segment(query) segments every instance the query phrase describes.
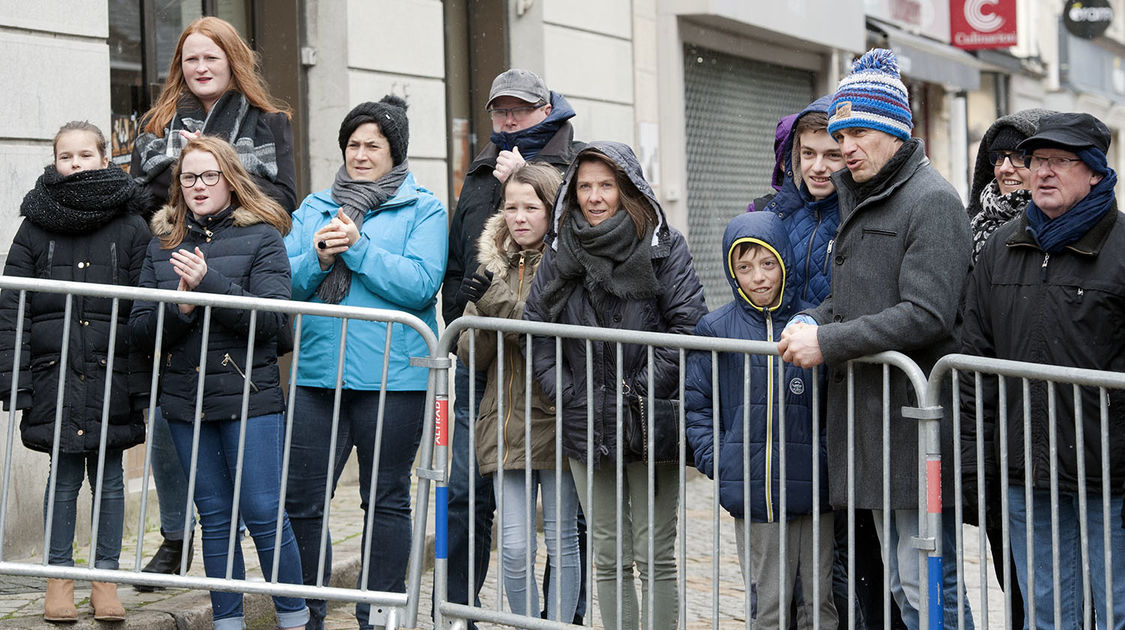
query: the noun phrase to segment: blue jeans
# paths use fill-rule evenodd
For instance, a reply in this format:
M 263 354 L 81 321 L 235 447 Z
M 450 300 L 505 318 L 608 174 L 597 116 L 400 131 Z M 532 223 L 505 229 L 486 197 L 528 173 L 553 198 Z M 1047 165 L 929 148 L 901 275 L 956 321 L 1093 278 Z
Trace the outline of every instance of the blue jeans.
M 189 509 L 187 491 L 188 480 L 184 472 L 187 467 L 181 466 L 176 448 L 169 433 L 168 422 L 157 405 L 152 424 L 152 433 L 150 444 L 152 450 L 151 467 L 153 477 L 156 487 L 162 537 L 172 541 L 183 540 L 190 537 L 184 535 L 185 512 Z M 194 511 L 192 511 L 189 531 L 194 530 Z
M 928 589 L 924 584 L 920 573 L 919 552 L 912 545 L 912 539 L 918 535 L 918 510 L 895 510 L 891 512 L 889 537 L 890 558 L 884 558 L 889 573 L 892 594 L 901 612 L 903 622 L 911 630 L 919 628 L 919 609 L 920 597 L 926 595 Z M 958 628 L 958 609 L 955 528 L 959 526 L 954 513 L 954 509 L 942 510 L 943 595 L 944 627 L 949 628 Z M 964 596 L 964 629 L 971 630 L 975 628 L 967 597 Z M 872 514 L 881 544 L 883 537 L 883 511 L 873 510 Z
M 59 566 L 73 566 L 73 544 L 76 521 L 77 497 L 82 486 L 84 476 L 88 477 L 91 489 L 96 488 L 98 453 L 59 453 L 58 459 L 51 461 L 57 476 L 49 551 L 49 564 Z M 117 570 L 121 547 L 124 511 L 124 498 L 121 450 L 107 450 L 104 464 L 101 502 L 94 567 L 100 569 Z M 46 523 L 50 482 L 49 476 L 44 495 L 44 522 Z
M 448 526 L 447 533 L 448 574 L 447 602 L 469 604 L 468 570 L 470 559 L 468 544 L 469 522 L 469 488 L 474 486 L 474 547 L 471 551 L 473 563 L 475 583 L 472 587 L 472 597 L 475 605 L 480 606 L 478 595 L 487 574 L 492 543 L 492 529 L 495 506 L 492 480 L 481 475 L 476 467 L 475 453 L 470 452 L 469 435 L 475 429 L 469 420 L 469 381 L 468 368 L 462 363 L 458 363 L 455 377 L 454 426 L 452 438 L 450 472 L 448 486 Z M 487 381 L 487 371 L 477 370 L 476 375 L 474 413 L 478 412 Z M 470 463 L 474 466 L 470 476 Z
M 1100 630 L 1109 627 L 1119 630 L 1125 628 L 1125 530 L 1121 525 L 1122 503 L 1125 498 L 1121 494 L 1111 495 L 1110 510 L 1108 514 L 1111 537 L 1112 566 L 1113 624 L 1107 625 L 1104 533 L 1105 515 L 1100 491 L 1092 491 L 1087 494 L 1087 526 L 1090 566 L 1082 567 L 1079 505 L 1077 492 L 1059 492 L 1059 562 L 1061 610 L 1055 612 L 1052 547 L 1051 506 L 1050 491 L 1037 489 L 1032 492 L 1032 504 L 1035 628 L 1055 628 L 1055 613 L 1059 614 L 1062 628 L 1083 628 L 1083 578 L 1089 574 L 1094 617 Z M 1026 528 L 1027 510 L 1024 486 L 1009 486 L 1009 521 L 1012 551 L 1018 580 L 1024 599 L 1025 629 L 1029 627 L 1031 612 L 1028 585 L 1028 565 Z
M 298 386 L 294 400 L 294 419 L 286 507 L 299 545 L 305 585 L 316 585 L 323 522 L 325 489 L 330 484 L 332 495 L 353 446 L 358 456 L 361 507 L 365 514 L 363 540 L 366 546 L 370 534 L 370 559 L 367 569 L 366 586 L 369 590 L 385 592 L 405 592 L 405 578 L 411 545 L 411 471 L 421 438 L 425 407 L 425 391 L 402 391 L 386 392 L 383 427 L 372 531 L 367 531 L 367 515 L 378 418 L 379 391 L 343 390 L 331 480 L 328 472 L 334 390 Z M 310 618 L 307 630 L 322 629 L 327 607 L 323 600 L 309 600 Z M 371 629 L 369 604 L 356 604 L 356 619 L 361 630 Z M 331 574 L 331 540 L 330 535 L 325 551 L 322 584 L 328 585 Z M 357 581 L 363 584 L 362 572 Z
M 504 470 L 503 488 L 499 476 L 494 474 L 494 486 L 498 497 L 503 497 L 502 530 L 500 542 L 504 583 L 511 611 L 519 615 L 538 614 L 540 610 L 533 570 L 537 545 L 535 516 L 538 490 L 542 488 L 544 532 L 552 578 L 548 589 L 546 603 L 547 619 L 572 622 L 578 600 L 581 572 L 577 527 L 578 496 L 568 467 L 558 474 L 555 470 L 531 470 L 531 495 L 527 496 L 524 470 Z M 556 546 L 556 535 L 561 538 L 561 552 Z M 560 495 L 561 502 L 556 504 L 556 490 Z M 560 609 L 556 610 L 557 597 Z
M 200 428 L 194 499 L 200 516 L 204 567 L 207 577 L 224 577 L 234 501 L 234 483 L 237 461 L 240 420 L 202 421 Z M 267 580 L 271 578 L 275 551 L 275 535 L 280 494 L 284 416 L 280 413 L 247 418 L 241 492 L 238 511 L 255 543 L 262 571 Z M 243 626 L 242 593 L 211 591 L 211 596 L 215 630 L 241 630 Z M 278 582 L 292 584 L 301 584 L 301 560 L 290 524 L 283 516 L 279 560 Z M 309 616 L 303 598 L 273 597 L 280 627 L 302 626 Z M 193 423 L 170 421 L 168 426 L 186 477 L 191 462 Z M 245 580 L 245 569 L 241 546 L 235 542 L 232 579 Z

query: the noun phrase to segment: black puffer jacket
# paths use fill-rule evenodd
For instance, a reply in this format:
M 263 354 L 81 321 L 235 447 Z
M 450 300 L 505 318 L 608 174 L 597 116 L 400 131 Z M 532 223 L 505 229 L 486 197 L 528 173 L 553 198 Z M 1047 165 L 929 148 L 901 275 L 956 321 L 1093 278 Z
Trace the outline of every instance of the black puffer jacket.
M 291 294 L 290 269 L 282 237 L 276 229 L 242 208 L 232 208 L 198 222 L 188 213 L 189 232 L 182 243 L 174 249 L 163 249 L 158 238 L 150 242 L 140 277 L 140 286 L 176 290 L 179 279 L 169 261 L 173 250 L 201 248 L 209 270 L 195 291 L 211 293 L 288 300 Z M 213 309 L 207 349 L 202 420 L 235 420 L 240 419 L 250 320 L 249 310 Z M 199 373 L 204 308 L 198 307 L 188 316 L 181 315 L 177 304 L 167 303 L 160 363 L 161 377 L 160 405 L 165 416 L 172 420 L 193 422 Z M 277 361 L 277 336 L 287 321 L 283 314 L 259 310 L 257 317 L 249 406 L 249 417 L 284 411 Z M 133 341 L 152 350 L 157 330 L 157 303 L 136 302 L 129 322 Z M 172 209 L 166 206 L 152 218 L 153 234 L 164 234 L 171 230 Z
M 651 247 L 651 257 L 656 279 L 664 291 L 653 299 L 623 300 L 608 294 L 599 308 L 595 308 L 586 287 L 580 285 L 571 292 L 557 323 L 682 334 L 692 334 L 699 320 L 707 313 L 702 286 L 695 271 L 692 258 L 683 235 L 670 226 L 648 183 L 643 178 L 640 165 L 628 146 L 610 142 L 594 142 L 587 147 L 606 154 L 624 169 L 638 190 L 647 197 L 660 220 L 656 230 L 657 243 Z M 566 456 L 585 462 L 587 449 L 587 389 L 585 340 L 562 339 L 563 428 L 562 445 Z M 591 346 L 593 374 L 593 451 L 597 460 L 614 458 L 616 441 L 616 344 L 593 342 Z M 654 380 L 652 390 L 657 398 L 675 398 L 678 392 L 679 350 L 672 348 L 656 348 L 654 354 Z M 547 321 L 546 309 L 539 296 L 557 274 L 554 260 L 557 238 L 547 247 L 527 300 L 523 319 L 534 321 Z M 555 400 L 555 343 L 553 338 L 537 336 L 533 349 L 533 367 L 536 379 L 549 399 Z M 649 392 L 646 346 L 624 345 L 622 371 L 626 385 L 639 395 Z M 555 210 L 555 226 L 565 204 L 566 192 L 577 170 L 572 163 L 559 190 Z
M 450 227 L 447 267 L 442 287 L 442 313 L 445 324 L 449 324 L 463 313 L 465 301 L 457 295 L 463 279 L 472 275 L 480 264 L 477 258 L 477 242 L 489 217 L 498 209 L 501 193 L 501 183 L 492 175 L 500 149 L 491 142 L 473 161 L 466 176 Z M 566 121 L 539 153 L 529 161 L 547 163 L 561 172 L 567 168 L 582 144 L 573 140 L 573 127 Z
M 3 271 L 5 276 L 136 286 L 150 234 L 141 215 L 149 205 L 146 194 L 115 167 L 99 171 L 84 171 L 62 179 L 51 166 L 20 208 L 25 217 L 16 234 Z M 96 453 L 99 447 L 110 333 L 114 324 L 111 299 L 75 296 L 72 301 L 60 440 L 60 453 Z M 28 448 L 49 453 L 52 448 L 65 323 L 66 295 L 28 292 L 27 296 L 20 354 L 17 408 L 26 409 L 21 421 L 21 437 Z M 107 440 L 107 449 L 124 449 L 143 442 L 145 433 L 142 409 L 147 402 L 151 363 L 145 361 L 143 353 L 130 352 L 127 323 L 132 302 L 123 300 L 119 305 L 110 394 Z M 0 390 L 5 408 L 9 407 L 19 291 L 0 292 Z M 122 203 L 101 209 L 102 218 L 95 220 L 91 206 L 105 197 L 91 188 L 101 185 L 109 186 Z M 67 207 L 57 202 L 67 195 L 90 193 L 96 199 L 72 200 Z M 100 178 L 97 184 L 83 185 L 91 178 Z M 55 180 L 54 185 L 43 186 L 44 180 Z
M 999 228 L 987 243 L 969 280 L 961 336 L 961 351 L 968 354 L 1051 365 L 1125 372 L 1125 265 L 1125 216 L 1113 208 L 1078 241 L 1047 257 L 1027 232 L 1026 213 Z M 1008 378 L 1006 382 L 1008 406 L 1007 437 L 1009 481 L 1023 485 L 1025 467 L 1030 464 L 1033 487 L 1048 490 L 1052 470 L 1057 471 L 1060 490 L 1072 492 L 1078 491 L 1077 451 L 1083 452 L 1088 491 L 1097 492 L 1101 478 L 1101 455 L 1099 395 L 1097 388 L 1081 388 L 1084 444 L 1076 444 L 1073 387 L 1063 384 L 1055 386 L 1057 466 L 1051 466 L 1048 393 L 1044 382 L 1030 383 L 1030 454 L 1025 457 L 1022 379 Z M 1109 389 L 1108 427 L 1111 489 L 1118 493 L 1125 482 L 1125 391 Z M 998 481 L 999 440 L 994 379 L 983 379 L 985 476 Z M 977 474 L 975 405 L 972 374 L 962 375 L 962 464 L 965 475 Z

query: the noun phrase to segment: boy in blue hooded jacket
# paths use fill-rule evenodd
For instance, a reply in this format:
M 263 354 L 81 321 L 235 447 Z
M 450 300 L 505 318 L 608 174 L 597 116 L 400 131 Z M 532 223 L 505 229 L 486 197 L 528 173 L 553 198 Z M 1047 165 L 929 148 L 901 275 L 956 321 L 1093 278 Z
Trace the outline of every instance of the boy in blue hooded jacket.
M 719 353 L 717 386 L 712 380 L 711 352 L 692 352 L 688 358 L 686 389 L 687 439 L 700 471 L 718 480 L 720 503 L 736 520 L 736 536 L 740 566 L 751 593 L 753 628 L 779 628 L 781 608 L 788 610 L 795 591 L 804 594 L 797 603 L 797 626 L 810 629 L 815 615 L 826 630 L 836 629 L 838 617 L 832 600 L 833 520 L 829 510 L 824 426 L 814 435 L 812 424 L 813 406 L 812 385 L 813 371 L 781 364 L 778 356 L 749 354 L 750 375 L 744 373 L 747 354 Z M 697 335 L 776 342 L 787 321 L 804 307 L 788 278 L 793 269 L 792 251 L 784 223 L 771 212 L 755 212 L 734 217 L 724 232 L 724 266 L 735 300 L 705 316 L 696 327 Z M 719 396 L 717 426 L 712 412 L 715 393 Z M 787 541 L 785 558 L 779 556 L 781 534 Z M 818 475 L 813 477 L 813 457 L 819 460 Z M 823 512 L 814 526 L 813 511 Z

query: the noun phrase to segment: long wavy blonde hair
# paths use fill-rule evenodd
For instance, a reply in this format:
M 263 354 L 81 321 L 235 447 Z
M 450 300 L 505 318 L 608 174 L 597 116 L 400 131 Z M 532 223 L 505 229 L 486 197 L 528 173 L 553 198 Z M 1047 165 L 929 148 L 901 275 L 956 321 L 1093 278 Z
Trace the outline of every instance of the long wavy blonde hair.
M 185 93 L 190 93 L 182 71 L 183 46 L 187 37 L 196 32 L 212 40 L 226 55 L 231 74 L 231 88 L 237 90 L 246 97 L 250 104 L 268 113 L 283 112 L 289 117 L 291 111 L 287 105 L 271 96 L 259 71 L 260 65 L 258 55 L 246 44 L 232 25 L 221 18 L 209 16 L 198 18 L 187 26 L 179 38 L 162 91 L 156 102 L 143 116 L 144 124 L 143 130 L 159 136 L 174 117 L 180 97 Z
M 245 169 L 232 146 L 223 139 L 213 136 L 201 136 L 188 142 L 183 149 L 173 169 L 171 191 L 169 205 L 173 211 L 171 232 L 159 236 L 162 248 L 169 249 L 176 247 L 182 242 L 188 231 L 187 220 L 188 207 L 179 180 L 184 158 L 195 150 L 211 154 L 216 160 L 223 176 L 232 188 L 232 204 L 252 213 L 274 227 L 284 236 L 289 232 L 292 226 L 291 216 L 275 201 L 262 192 Z

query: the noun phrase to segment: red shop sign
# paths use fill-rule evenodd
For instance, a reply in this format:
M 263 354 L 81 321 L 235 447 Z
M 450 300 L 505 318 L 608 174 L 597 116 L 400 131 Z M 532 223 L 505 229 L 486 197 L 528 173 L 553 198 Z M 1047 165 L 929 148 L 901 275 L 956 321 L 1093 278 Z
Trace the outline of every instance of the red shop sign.
M 1006 48 L 1017 44 L 1017 0 L 950 0 L 951 44 L 957 48 L 966 49 Z

